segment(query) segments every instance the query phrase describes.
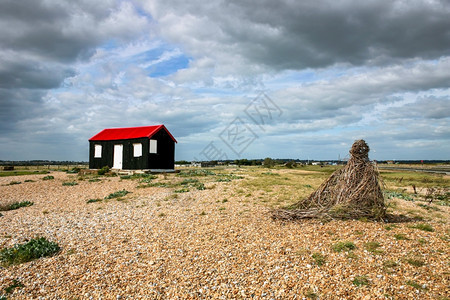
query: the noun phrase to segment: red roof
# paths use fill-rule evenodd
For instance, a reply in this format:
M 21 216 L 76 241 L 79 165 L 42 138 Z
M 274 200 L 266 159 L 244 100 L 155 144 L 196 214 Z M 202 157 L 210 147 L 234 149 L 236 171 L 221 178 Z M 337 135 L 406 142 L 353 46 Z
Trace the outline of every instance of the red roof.
M 100 132 L 88 140 L 91 141 L 96 141 L 117 140 L 130 139 L 148 137 L 146 138 L 151 138 L 155 134 L 162 129 L 166 131 L 173 140 L 174 142 L 178 142 L 176 140 L 164 125 L 157 125 L 153 126 L 132 127 L 124 128 L 115 128 L 105 129 Z

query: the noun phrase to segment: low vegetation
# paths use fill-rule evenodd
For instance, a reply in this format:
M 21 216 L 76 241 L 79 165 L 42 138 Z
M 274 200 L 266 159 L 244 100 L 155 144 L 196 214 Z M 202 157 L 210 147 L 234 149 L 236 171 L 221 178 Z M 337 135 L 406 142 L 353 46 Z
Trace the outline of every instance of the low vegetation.
M 315 263 L 319 266 L 320 266 L 324 265 L 326 260 L 324 255 L 320 253 L 314 253 L 313 252 L 312 257 Z
M 74 186 L 79 184 L 76 182 L 65 182 L 61 184 L 64 186 Z
M 203 176 L 209 176 L 214 175 L 216 174 L 212 171 L 207 169 L 189 169 L 187 170 L 183 170 L 178 173 L 177 176 L 184 177 Z
M 366 250 L 374 254 L 381 254 L 383 251 L 379 249 L 381 247 L 380 243 L 376 242 L 367 242 L 364 246 Z
M 369 284 L 369 281 L 367 277 L 363 275 L 364 276 L 357 276 L 353 279 L 352 283 L 355 285 L 361 287 L 359 286 L 364 286 Z
M 431 225 L 422 223 L 418 223 L 420 224 L 417 224 L 410 227 L 413 228 L 425 231 L 432 232 L 434 231 L 433 227 Z
M 15 185 L 20 184 L 23 182 L 19 181 L 12 181 L 8 184 L 11 185 Z
M 13 279 L 13 281 L 10 285 L 5 288 L 4 289 L 4 295 L 0 295 L 0 300 L 5 300 L 7 299 L 6 296 L 13 293 L 15 289 L 25 287 L 23 283 L 22 283 L 16 279 Z
M 40 170 L 33 170 L 35 171 L 27 170 L 19 170 L 15 171 L 0 171 L 0 177 L 18 176 L 29 175 L 48 174 L 49 172 L 50 171 Z
M 410 257 L 411 258 L 407 258 L 406 261 L 411 265 L 417 267 L 421 267 L 425 265 L 425 261 L 424 260 L 420 258 Z
M 97 171 L 97 174 L 101 176 L 106 174 L 109 173 L 110 169 L 108 166 L 105 166 L 103 167 Z
M 11 204 L 4 205 L 0 205 L 0 211 L 7 211 L 14 210 L 18 209 L 22 207 L 28 207 L 33 205 L 34 203 L 30 201 L 24 201 L 20 202 L 15 202 Z
M 408 280 L 407 282 L 406 280 L 406 284 L 410 286 L 419 290 L 426 290 L 426 287 L 423 286 L 419 284 L 412 280 Z
M 103 200 L 98 198 L 92 198 L 94 199 L 90 199 L 85 202 L 90 203 L 100 202 Z
M 31 261 L 38 258 L 52 256 L 59 252 L 60 248 L 58 244 L 54 242 L 51 242 L 41 236 L 40 238 L 33 239 L 23 244 L 17 244 L 10 248 L 7 248 L 0 250 L 0 262 L 4 265 L 9 266 L 7 265 L 19 264 Z
M 332 249 L 336 252 L 348 251 L 356 249 L 356 247 L 354 243 L 349 241 L 341 241 L 332 245 Z
M 130 193 L 130 192 L 124 189 L 113 193 L 112 193 L 105 197 L 105 199 L 109 199 L 120 198 L 125 196 Z
M 394 237 L 396 240 L 409 240 L 409 239 L 406 235 L 402 233 L 397 233 L 399 234 L 395 234 Z

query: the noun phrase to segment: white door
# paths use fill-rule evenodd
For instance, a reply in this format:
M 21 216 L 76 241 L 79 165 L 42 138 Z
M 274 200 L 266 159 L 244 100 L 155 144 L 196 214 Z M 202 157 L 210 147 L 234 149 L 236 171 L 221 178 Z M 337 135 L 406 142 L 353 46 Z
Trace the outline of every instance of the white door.
M 119 144 L 118 145 L 114 145 L 113 162 L 113 168 L 116 169 L 122 169 L 123 155 L 123 145 Z

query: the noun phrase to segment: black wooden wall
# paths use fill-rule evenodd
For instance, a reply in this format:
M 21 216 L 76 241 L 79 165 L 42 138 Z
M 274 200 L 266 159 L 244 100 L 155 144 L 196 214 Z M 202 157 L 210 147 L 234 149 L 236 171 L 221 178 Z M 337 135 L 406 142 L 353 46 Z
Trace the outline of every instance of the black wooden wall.
M 157 153 L 155 154 L 150 153 L 148 161 L 149 163 L 149 169 L 174 169 L 175 144 L 175 143 L 169 135 L 165 130 L 161 130 L 154 135 L 153 135 L 151 139 L 157 139 Z M 147 154 L 149 151 L 147 147 Z M 146 146 L 149 147 L 149 145 Z

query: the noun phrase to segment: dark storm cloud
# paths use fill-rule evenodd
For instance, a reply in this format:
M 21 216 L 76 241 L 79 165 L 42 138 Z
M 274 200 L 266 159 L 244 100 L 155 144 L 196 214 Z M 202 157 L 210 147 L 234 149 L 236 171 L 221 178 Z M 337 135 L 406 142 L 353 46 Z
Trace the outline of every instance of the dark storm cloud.
M 6 0 L 0 3 L 0 34 L 2 38 L 0 42 L 1 47 L 17 52 L 36 55 L 54 61 L 62 61 L 69 62 L 84 56 L 105 37 L 103 32 L 99 32 L 98 24 L 108 17 L 109 1 L 104 2 L 105 6 L 101 9 L 97 6 L 81 1 L 35 1 L 31 0 L 17 1 Z
M 189 43 L 193 48 L 203 44 L 211 49 L 211 53 L 234 50 L 233 55 L 238 53 L 250 62 L 267 66 L 276 69 L 295 69 L 324 67 L 338 63 L 348 63 L 356 65 L 385 63 L 408 58 L 437 58 L 450 53 L 450 2 L 445 0 L 439 1 L 292 1 L 227 1 L 204 6 L 198 1 L 179 1 L 175 0 L 149 5 L 150 11 L 162 25 L 162 30 L 170 38 Z M 175 17 L 166 17 L 170 13 Z
M 91 57 L 95 52 L 96 47 L 110 41 L 126 41 L 139 37 L 148 25 L 146 18 L 138 15 L 131 4 L 113 1 L 70 1 L 2 0 L 0 4 L 0 129 L 3 138 L 14 135 L 17 130 L 24 130 L 23 134 L 27 134 L 26 125 L 34 118 L 40 118 L 42 127 L 47 125 L 47 120 L 53 117 L 53 110 L 43 110 L 44 97 L 49 90 L 60 87 L 64 80 L 76 74 L 76 64 Z M 38 130 L 36 126 L 32 130 Z
M 72 68 L 58 65 L 59 66 L 51 66 L 34 61 L 20 60 L 3 60 L 0 66 L 0 88 L 6 88 L 10 89 L 19 88 L 27 88 L 34 89 L 38 88 L 47 89 L 59 87 L 61 80 L 67 77 L 75 75 L 75 73 Z

